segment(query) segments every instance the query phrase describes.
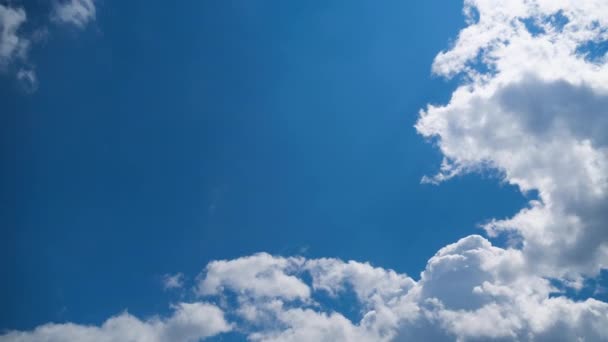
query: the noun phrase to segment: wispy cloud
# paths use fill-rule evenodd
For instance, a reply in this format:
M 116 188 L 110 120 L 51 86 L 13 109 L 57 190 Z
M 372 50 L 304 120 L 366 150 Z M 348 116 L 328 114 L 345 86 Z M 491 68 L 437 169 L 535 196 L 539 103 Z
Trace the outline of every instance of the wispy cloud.
M 29 45 L 29 40 L 19 33 L 20 29 L 27 19 L 26 12 L 21 8 L 14 8 L 6 6 L 0 4 L 0 68 L 4 69 L 17 58 L 23 59 L 26 56 Z
M 163 286 L 165 290 L 178 289 L 183 287 L 184 283 L 184 275 L 181 273 L 178 273 L 174 274 L 165 274 L 162 279 Z
M 66 1 L 56 2 L 51 15 L 52 19 L 58 22 L 63 23 L 70 24 L 80 28 L 86 26 L 89 22 L 94 20 L 96 16 L 96 8 L 93 0 L 70 0 Z
M 49 32 L 48 28 L 44 26 L 32 29 L 25 33 L 23 29 L 27 21 L 27 14 L 24 8 L 10 5 L 0 5 L 0 73 L 14 76 L 25 91 L 29 93 L 36 91 L 39 86 L 34 64 L 29 60 L 28 53 L 32 46 L 47 39 Z M 95 19 L 96 9 L 93 0 L 72 0 L 65 2 L 55 2 L 50 17 L 55 22 L 73 25 L 78 28 L 82 28 Z

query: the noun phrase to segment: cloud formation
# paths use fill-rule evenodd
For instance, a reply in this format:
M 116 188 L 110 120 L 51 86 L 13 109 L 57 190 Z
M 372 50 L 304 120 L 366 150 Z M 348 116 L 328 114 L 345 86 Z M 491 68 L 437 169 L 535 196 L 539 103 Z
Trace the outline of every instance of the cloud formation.
M 566 298 L 550 296 L 557 291 L 547 279 L 526 273 L 523 256 L 519 250 L 498 248 L 481 236 L 473 235 L 445 247 L 430 259 L 419 281 L 393 271 L 353 261 L 346 262 L 336 259 L 311 259 L 274 257 L 264 253 L 228 261 L 220 261 L 225 271 L 218 272 L 215 262 L 210 264 L 199 278 L 199 287 L 206 287 L 208 283 L 221 284 L 221 290 L 208 293 L 217 298 L 235 296 L 235 301 L 224 301 L 225 310 L 236 313 L 242 331 L 253 341 L 338 341 L 453 340 L 468 341 L 493 339 L 551 341 L 584 339 L 594 341 L 608 338 L 608 304 L 592 299 L 576 302 Z M 326 301 L 320 300 L 324 294 L 338 301 L 350 292 L 356 296 L 360 317 L 357 321 L 349 319 Z M 268 280 L 281 278 L 290 280 L 281 284 L 281 290 L 273 293 L 251 290 L 261 286 L 265 288 Z M 234 281 L 234 277 L 243 277 L 243 281 Z
M 89 22 L 94 20 L 96 15 L 96 8 L 93 0 L 67 0 L 69 1 L 56 2 L 53 10 L 52 17 L 55 21 L 62 23 L 70 24 L 80 28 L 86 26 Z
M 580 279 L 581 275 L 592 276 L 608 266 L 608 127 L 608 56 L 583 54 L 581 48 L 590 43 L 608 42 L 608 4 L 604 1 L 505 1 L 467 0 L 465 6 L 470 25 L 461 31 L 452 48 L 439 54 L 432 65 L 435 73 L 445 76 L 464 75 L 467 81 L 455 90 L 449 103 L 443 106 L 430 106 L 422 112 L 416 128 L 424 136 L 436 139 L 445 158 L 441 172 L 430 180 L 438 183 L 461 173 L 493 168 L 503 173 L 505 181 L 518 186 L 522 192 L 538 191 L 539 198 L 510 219 L 493 221 L 485 227 L 491 236 L 505 232 L 523 244 L 523 252 L 529 267 L 539 274 L 550 277 Z
M 27 21 L 27 14 L 24 8 L 0 4 L 0 73 L 12 74 L 26 92 L 34 92 L 38 87 L 38 81 L 34 67 L 28 59 L 28 52 L 37 41 L 44 40 L 49 30 L 44 26 L 24 33 L 24 27 Z M 80 29 L 85 27 L 90 22 L 95 20 L 96 8 L 93 0 L 72 0 L 53 3 L 50 16 L 51 20 L 55 22 L 71 25 Z
M 505 181 L 515 185 L 524 193 L 535 191 L 539 196 L 512 218 L 491 220 L 484 228 L 490 238 L 505 233 L 511 242 L 500 248 L 483 236 L 471 235 L 440 249 L 428 262 L 417 280 L 405 274 L 359 262 L 325 258 L 282 257 L 261 253 L 236 259 L 211 261 L 196 279 L 193 289 L 194 303 L 177 305 L 173 317 L 143 321 L 126 314 L 111 318 L 99 327 L 64 324 L 45 325 L 29 332 L 11 332 L 0 337 L 0 341 L 67 340 L 76 335 L 80 341 L 130 340 L 135 332 L 152 340 L 188 341 L 228 331 L 238 331 L 253 341 L 512 341 L 608 341 L 608 303 L 592 299 L 577 301 L 566 297 L 554 283 L 577 288 L 585 277 L 593 277 L 608 266 L 608 90 L 608 56 L 586 47 L 608 42 L 608 3 L 603 0 L 466 0 L 464 11 L 469 25 L 462 30 L 451 48 L 436 56 L 432 72 L 445 77 L 463 77 L 447 105 L 430 105 L 422 111 L 415 128 L 424 136 L 436 141 L 445 158 L 438 174 L 425 180 L 436 184 L 467 172 L 499 171 Z
M 569 341 L 598 341 L 608 339 L 608 304 L 592 299 L 577 302 L 561 296 L 548 280 L 525 272 L 525 264 L 521 251 L 496 247 L 483 237 L 473 234 L 443 248 L 432 257 L 417 281 L 404 274 L 363 263 L 329 258 L 307 259 L 300 257 L 280 257 L 262 253 L 235 259 L 210 262 L 198 277 L 195 289 L 199 302 L 177 305 L 174 315 L 164 320 L 158 318 L 142 321 L 126 313 L 112 318 L 99 327 L 70 324 L 47 324 L 29 332 L 12 332 L 0 337 L 2 342 L 79 340 L 84 341 L 192 341 L 234 330 L 246 335 L 252 341 L 396 341 L 404 340 L 461 341 L 498 340 Z M 349 312 L 340 312 L 335 304 L 344 300 L 357 311 L 355 318 L 349 318 Z M 223 312 L 229 313 L 233 323 L 226 322 Z
M 195 342 L 222 332 L 230 331 L 231 327 L 224 318 L 223 312 L 216 306 L 205 303 L 181 303 L 175 306 L 175 310 L 172 316 L 166 319 L 162 319 L 157 317 L 143 321 L 127 313 L 120 314 L 107 320 L 100 326 L 79 325 L 70 323 L 62 324 L 49 324 L 43 325 L 30 332 L 13 332 L 0 336 L 0 341 L 7 342 L 37 342 L 41 341 L 52 342 L 79 341 L 112 342 L 120 341 L 139 342 L 157 342 L 172 341 Z
M 23 37 L 19 32 L 20 28 L 25 22 L 27 18 L 26 13 L 22 8 L 13 8 L 0 4 L 0 69 L 4 69 L 17 58 L 25 58 L 29 45 L 29 40 Z

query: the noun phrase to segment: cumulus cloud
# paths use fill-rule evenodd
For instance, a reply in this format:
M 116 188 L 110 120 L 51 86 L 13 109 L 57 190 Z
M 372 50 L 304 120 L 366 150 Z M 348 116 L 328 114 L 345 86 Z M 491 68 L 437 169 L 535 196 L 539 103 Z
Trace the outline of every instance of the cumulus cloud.
M 210 262 L 198 277 L 195 293 L 200 302 L 177 305 L 174 315 L 164 320 L 158 318 L 142 321 L 126 313 L 110 319 L 99 327 L 70 324 L 47 324 L 29 332 L 11 332 L 0 337 L 0 341 L 76 340 L 85 341 L 191 341 L 228 331 L 238 331 L 253 341 L 383 341 L 420 340 L 444 341 L 517 340 L 552 341 L 600 341 L 608 338 L 608 304 L 592 299 L 577 302 L 561 296 L 548 280 L 527 271 L 522 251 L 497 247 L 481 236 L 473 234 L 441 249 L 429 261 L 418 282 L 405 274 L 359 262 L 327 258 L 318 259 L 286 258 L 262 253 L 235 259 Z M 341 312 L 335 304 L 344 300 L 358 312 L 353 318 L 352 312 Z M 227 312 L 232 322 L 228 323 L 224 317 Z
M 522 242 L 525 259 L 541 275 L 574 279 L 584 276 L 593 276 L 608 265 L 608 117 L 608 68 L 606 55 L 590 55 L 580 49 L 591 43 L 608 41 L 608 3 L 600 0 L 580 1 L 561 0 L 507 1 L 467 0 L 465 6 L 471 24 L 461 31 L 452 48 L 439 54 L 433 63 L 433 72 L 448 77 L 463 75 L 466 81 L 455 90 L 449 103 L 443 106 L 427 106 L 415 127 L 424 136 L 436 139 L 445 159 L 440 172 L 430 180 L 438 183 L 462 173 L 494 168 L 502 172 L 505 181 L 518 186 L 523 192 L 538 191 L 538 198 L 512 218 L 493 221 L 485 227 L 490 236 L 505 232 Z
M 25 58 L 29 45 L 29 40 L 23 37 L 19 32 L 21 27 L 26 21 L 26 12 L 21 8 L 14 8 L 0 4 L 0 69 L 5 69 L 15 58 Z
M 77 341 L 114 342 L 118 341 L 143 342 L 161 342 L 166 341 L 195 342 L 220 333 L 230 331 L 231 327 L 224 318 L 223 312 L 217 307 L 210 304 L 200 302 L 198 303 L 181 303 L 175 306 L 175 310 L 172 316 L 166 319 L 162 319 L 157 317 L 143 321 L 127 313 L 120 314 L 107 320 L 100 326 L 79 325 L 70 323 L 62 324 L 49 324 L 43 325 L 30 332 L 22 332 L 14 331 L 0 336 L 0 342 L 26 342 L 43 341 L 52 342 Z
M 93 0 L 70 0 L 66 1 L 56 2 L 53 10 L 52 17 L 55 21 L 62 23 L 70 24 L 80 28 L 86 26 L 89 22 L 94 20 L 96 15 L 96 8 Z
M 202 295 L 218 294 L 225 288 L 239 289 L 239 291 L 248 293 L 255 297 L 266 297 L 277 296 L 288 299 L 294 299 L 298 298 L 304 300 L 309 297 L 309 288 L 290 272 L 297 270 L 299 265 L 304 261 L 300 258 L 275 258 L 265 252 L 256 255 L 228 261 L 213 261 L 206 267 L 206 275 L 198 287 L 198 293 Z
M 238 313 L 248 322 L 250 339 L 262 341 L 385 341 L 410 339 L 415 340 L 444 340 L 531 339 L 539 341 L 574 340 L 581 338 L 592 341 L 608 338 L 608 304 L 591 299 L 579 302 L 551 295 L 556 291 L 546 279 L 528 273 L 520 251 L 495 247 L 482 236 L 473 235 L 443 248 L 430 259 L 418 282 L 405 275 L 364 263 L 334 259 L 299 260 L 297 268 L 279 272 L 299 280 L 291 285 L 294 292 L 304 284 L 310 288 L 309 300 L 305 302 L 296 300 L 287 289 L 272 295 L 249 291 L 250 286 L 243 282 L 223 288 L 223 294 L 229 293 L 237 297 L 233 304 L 226 304 L 226 309 Z M 357 321 L 350 320 L 342 313 L 318 300 L 320 293 L 326 293 L 338 299 L 350 291 L 356 295 L 361 318 Z M 271 258 L 282 264 L 286 259 L 260 255 L 224 262 L 242 265 L 245 258 L 250 266 L 257 263 L 256 272 L 248 274 L 252 283 L 258 276 L 278 271 L 267 261 Z M 200 276 L 200 282 L 205 283 L 209 274 L 209 269 Z M 232 273 L 241 274 L 244 269 L 234 268 Z
M 608 338 L 608 304 L 591 299 L 578 302 L 554 295 L 557 290 L 544 278 L 528 273 L 520 250 L 497 248 L 482 236 L 473 235 L 440 249 L 429 261 L 418 282 L 404 274 L 363 263 L 333 259 L 300 259 L 290 264 L 291 259 L 260 254 L 233 260 L 219 261 L 223 265 L 230 265 L 230 271 L 219 273 L 210 266 L 199 276 L 199 285 L 203 287 L 210 282 L 227 286 L 212 287 L 217 290 L 200 295 L 206 298 L 234 298 L 232 300 L 221 300 L 223 308 L 239 316 L 240 330 L 256 341 L 336 341 L 453 340 L 469 341 L 493 339 L 508 339 L 546 341 L 567 341 L 581 339 L 592 341 Z M 323 294 L 339 300 L 350 292 L 355 295 L 357 303 L 348 303 L 360 311 L 359 319 L 350 319 L 326 301 L 321 300 Z M 265 292 L 252 290 L 261 282 L 265 284 L 270 274 L 273 279 L 292 279 L 283 283 L 279 292 Z M 305 293 L 306 301 L 293 293 Z M 242 277 L 244 281 L 234 281 L 235 276 Z M 291 267 L 276 267 L 287 264 Z

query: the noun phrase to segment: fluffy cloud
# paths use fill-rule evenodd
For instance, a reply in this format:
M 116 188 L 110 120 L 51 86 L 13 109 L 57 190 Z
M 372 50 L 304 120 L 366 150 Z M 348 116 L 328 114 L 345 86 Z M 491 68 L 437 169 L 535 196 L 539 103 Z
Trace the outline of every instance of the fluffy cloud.
M 236 301 L 244 307 L 236 308 L 252 321 L 281 322 L 251 333 L 258 340 L 304 340 L 309 336 L 322 340 L 391 340 L 395 339 L 472 340 L 502 339 L 509 340 L 604 340 L 608 338 L 608 304 L 592 299 L 576 302 L 559 295 L 547 278 L 577 285 L 583 277 L 595 275 L 608 264 L 608 141 L 605 133 L 608 126 L 608 57 L 584 50 L 590 44 L 608 44 L 608 6 L 605 1 L 521 1 L 465 0 L 468 25 L 459 35 L 452 48 L 438 55 L 433 65 L 433 72 L 448 77 L 463 75 L 463 84 L 455 90 L 449 103 L 443 106 L 430 106 L 422 112 L 416 127 L 422 135 L 436 140 L 445 158 L 439 174 L 426 180 L 440 182 L 463 173 L 491 168 L 499 170 L 506 181 L 519 187 L 522 192 L 538 191 L 538 198 L 512 218 L 492 221 L 484 227 L 489 235 L 509 234 L 514 245 L 499 249 L 480 236 L 470 236 L 440 250 L 429 262 L 419 281 L 365 264 L 328 259 L 305 261 L 303 268 L 311 274 L 313 291 L 325 291 L 334 296 L 350 288 L 361 304 L 361 320 L 353 323 L 329 308 L 315 308 L 313 292 L 308 301 L 294 306 L 282 296 L 261 302 L 249 298 Z
M 232 330 L 239 331 L 253 341 L 383 341 L 416 340 L 451 341 L 508 340 L 565 341 L 579 340 L 596 341 L 608 339 L 608 304 L 592 299 L 577 302 L 561 296 L 547 279 L 528 273 L 522 251 L 496 247 L 483 237 L 473 234 L 443 248 L 432 257 L 417 281 L 403 274 L 364 263 L 326 258 L 321 259 L 285 258 L 262 253 L 236 259 L 211 262 L 198 277 L 195 291 L 200 301 L 192 304 L 178 304 L 174 315 L 164 320 L 156 318 L 144 322 L 126 313 L 112 318 L 99 327 L 70 324 L 47 324 L 29 332 L 13 332 L 0 337 L 0 341 L 56 341 L 63 340 L 98 341 L 191 341 Z M 356 315 L 338 310 L 343 300 L 349 309 L 356 308 Z M 225 321 L 223 312 L 228 313 L 232 323 Z
M 7 342 L 36 342 L 41 341 L 52 342 L 75 341 L 116 342 L 114 341 L 147 342 L 178 341 L 183 342 L 195 342 L 220 333 L 230 331 L 231 327 L 224 318 L 223 312 L 217 307 L 210 304 L 200 302 L 198 303 L 181 303 L 176 306 L 173 315 L 167 319 L 154 318 L 146 321 L 141 320 L 127 313 L 110 318 L 100 326 L 94 326 L 80 325 L 68 323 L 64 324 L 48 324 L 41 326 L 30 332 L 13 332 L 0 336 L 0 341 Z
M 480 235 L 471 235 L 443 248 L 431 258 L 417 280 L 406 275 L 361 262 L 324 258 L 280 257 L 262 253 L 235 259 L 210 262 L 197 279 L 194 291 L 199 303 L 177 305 L 175 314 L 166 320 L 154 319 L 143 322 L 125 313 L 95 327 L 69 324 L 45 325 L 30 332 L 12 332 L 0 337 L 0 341 L 60 340 L 125 341 L 133 339 L 187 341 L 231 330 L 239 331 L 253 341 L 483 341 L 491 340 L 576 341 L 608 341 L 608 303 L 592 299 L 577 301 L 568 298 L 551 284 L 556 281 L 575 286 L 586 276 L 594 276 L 608 265 L 608 114 L 608 57 L 587 48 L 593 44 L 608 44 L 608 3 L 603 0 L 465 0 L 468 26 L 461 31 L 453 46 L 436 57 L 432 71 L 446 77 L 461 76 L 463 80 L 447 105 L 426 107 L 415 127 L 422 135 L 435 140 L 445 157 L 439 173 L 425 180 L 438 183 L 463 173 L 491 168 L 499 170 L 505 181 L 518 186 L 522 192 L 536 191 L 539 196 L 512 218 L 490 221 L 484 228 L 490 237 L 507 233 L 513 243 L 501 249 Z
M 422 112 L 416 127 L 422 135 L 436 139 L 445 159 L 440 173 L 429 180 L 439 182 L 465 172 L 494 168 L 503 173 L 505 181 L 517 185 L 524 193 L 535 189 L 540 197 L 510 219 L 493 221 L 485 227 L 491 236 L 502 233 L 509 234 L 522 243 L 525 258 L 538 274 L 552 277 L 579 278 L 583 275 L 592 276 L 608 265 L 608 138 L 608 57 L 584 50 L 590 44 L 608 44 L 608 4 L 604 1 L 556 1 L 552 0 L 511 1 L 466 0 L 465 7 L 471 24 L 461 31 L 453 47 L 437 56 L 433 65 L 434 72 L 445 76 L 464 75 L 466 81 L 453 94 L 446 106 L 430 106 Z
M 3 69 L 7 67 L 15 58 L 24 58 L 27 52 L 29 41 L 19 34 L 19 30 L 26 20 L 26 14 L 24 10 L 20 8 L 14 8 L 6 6 L 0 4 L 0 68 Z
M 223 265 L 230 265 L 231 270 L 219 273 L 210 266 L 199 276 L 199 287 L 210 281 L 215 284 L 228 284 L 213 292 L 210 298 L 223 298 L 221 306 L 239 316 L 240 330 L 256 341 L 334 341 L 451 340 L 471 341 L 493 339 L 509 339 L 547 341 L 583 339 L 593 341 L 608 338 L 608 304 L 591 299 L 579 302 L 558 296 L 548 280 L 526 272 L 522 253 L 518 250 L 495 247 L 483 237 L 474 235 L 442 248 L 428 263 L 418 281 L 396 272 L 353 261 L 346 262 L 336 259 L 318 259 L 304 260 L 300 258 L 288 268 L 276 267 L 286 263 L 289 259 L 262 254 L 226 261 L 219 261 Z M 346 313 L 340 313 L 331 302 L 347 299 L 349 291 L 355 295 L 357 303 L 348 302 L 349 307 L 358 307 L 360 319 L 348 319 Z M 274 279 L 289 278 L 290 282 L 282 282 L 281 291 L 271 292 L 252 291 L 260 282 L 265 283 L 270 273 Z M 306 293 L 305 301 L 293 293 Z M 324 300 L 323 294 L 331 296 L 331 301 Z M 244 278 L 237 282 L 232 279 L 236 276 Z M 310 290 L 302 292 L 303 286 Z
M 301 258 L 276 258 L 264 253 L 229 261 L 213 261 L 206 267 L 206 275 L 197 288 L 200 295 L 211 295 L 220 293 L 224 288 L 237 289 L 254 297 L 278 297 L 288 299 L 299 299 L 306 300 L 309 296 L 309 289 L 304 283 L 291 273 L 296 271 L 303 261 Z
M 68 0 L 70 1 L 56 2 L 53 10 L 52 17 L 55 21 L 73 25 L 80 28 L 86 26 L 89 22 L 94 20 L 96 15 L 96 8 L 93 0 Z

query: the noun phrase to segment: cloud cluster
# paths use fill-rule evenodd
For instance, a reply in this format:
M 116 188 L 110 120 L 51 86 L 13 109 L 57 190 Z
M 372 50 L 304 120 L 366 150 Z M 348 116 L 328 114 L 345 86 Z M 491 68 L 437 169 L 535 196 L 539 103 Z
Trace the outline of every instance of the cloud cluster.
M 59 2 L 55 3 L 52 15 L 53 20 L 60 22 L 73 25 L 77 27 L 82 28 L 91 21 L 95 19 L 96 13 L 96 8 L 93 0 L 68 0 L 70 1 Z
M 336 259 L 313 259 L 273 257 L 265 253 L 233 260 L 211 263 L 199 278 L 199 288 L 214 289 L 203 293 L 220 297 L 234 297 L 234 301 L 224 301 L 226 309 L 238 315 L 242 331 L 253 341 L 334 341 L 452 340 L 469 341 L 495 339 L 549 341 L 572 341 L 580 338 L 590 342 L 608 339 L 608 304 L 591 299 L 581 302 L 575 302 L 566 298 L 550 296 L 556 291 L 546 279 L 526 273 L 523 256 L 519 250 L 498 248 L 481 236 L 473 235 L 445 247 L 430 259 L 419 281 L 393 271 L 353 261 L 346 262 Z M 338 302 L 349 293 L 355 294 L 357 304 L 347 303 L 358 308 L 360 319 L 350 319 L 322 298 L 323 293 Z M 281 290 L 268 291 L 270 282 L 276 285 L 272 288 Z
M 278 257 L 263 253 L 241 258 L 210 262 L 194 284 L 198 302 L 177 305 L 174 315 L 165 320 L 154 318 L 143 322 L 126 313 L 110 319 L 99 327 L 70 324 L 48 324 L 29 332 L 13 332 L 0 337 L 2 342 L 31 341 L 193 341 L 231 330 L 239 331 L 253 341 L 370 341 L 430 340 L 434 341 L 521 340 L 550 341 L 598 341 L 608 339 L 608 304 L 593 299 L 577 302 L 563 297 L 550 295 L 557 292 L 546 279 L 523 272 L 525 264 L 519 250 L 498 248 L 481 236 L 473 235 L 445 247 L 432 257 L 417 281 L 403 274 L 364 263 L 327 258 L 307 259 L 300 257 Z M 347 307 L 357 309 L 353 318 L 351 312 L 339 312 L 339 301 L 345 301 Z M 223 312 L 229 313 L 233 323 L 226 322 Z
M 16 58 L 24 58 L 29 45 L 29 41 L 20 36 L 18 32 L 23 24 L 26 20 L 26 14 L 24 10 L 19 8 L 12 8 L 0 4 L 0 68 L 4 69 Z
M 280 257 L 262 253 L 236 259 L 212 261 L 196 279 L 193 289 L 194 303 L 177 305 L 173 317 L 143 321 L 124 313 L 95 328 L 70 324 L 45 325 L 29 332 L 11 332 L 0 337 L 0 341 L 69 340 L 77 332 L 80 340 L 130 340 L 134 331 L 153 340 L 190 341 L 227 331 L 237 331 L 253 341 L 512 341 L 608 341 L 608 303 L 592 299 L 577 301 L 566 297 L 554 284 L 576 287 L 608 266 L 608 57 L 592 47 L 608 44 L 608 2 L 601 0 L 465 0 L 465 10 L 468 26 L 462 30 L 451 48 L 436 56 L 432 72 L 447 77 L 461 77 L 463 81 L 446 105 L 430 105 L 422 112 L 415 129 L 436 143 L 445 157 L 439 173 L 424 180 L 438 183 L 467 172 L 482 172 L 487 169 L 497 169 L 505 181 L 515 185 L 525 193 L 533 191 L 539 195 L 511 219 L 493 219 L 483 227 L 490 237 L 506 233 L 509 243 L 499 248 L 480 235 L 471 235 L 439 250 L 429 261 L 417 280 L 394 271 L 359 262 L 325 258 Z
M 506 1 L 468 0 L 464 4 L 470 25 L 461 31 L 452 48 L 438 55 L 433 65 L 434 72 L 446 76 L 463 75 L 467 81 L 455 90 L 449 103 L 443 106 L 430 106 L 422 112 L 416 128 L 424 136 L 434 138 L 445 157 L 441 172 L 429 180 L 439 182 L 465 172 L 494 168 L 504 174 L 504 180 L 519 187 L 523 192 L 538 191 L 538 199 L 510 219 L 493 221 L 485 227 L 490 235 L 505 233 L 523 245 L 523 251 L 529 266 L 539 274 L 552 277 L 578 279 L 583 275 L 592 276 L 608 266 L 608 126 L 608 56 L 584 49 L 591 44 L 608 44 L 608 3 L 602 0 L 575 1 L 565 0 Z
M 28 93 L 37 90 L 38 82 L 34 67 L 28 59 L 28 53 L 33 43 L 37 41 L 41 32 L 48 32 L 46 28 L 37 28 L 30 32 L 24 29 L 28 19 L 26 9 L 13 5 L 6 5 L 0 4 L 0 74 L 13 74 Z M 71 0 L 53 3 L 49 17 L 53 22 L 70 25 L 78 28 L 82 28 L 95 19 L 96 8 L 93 0 Z

